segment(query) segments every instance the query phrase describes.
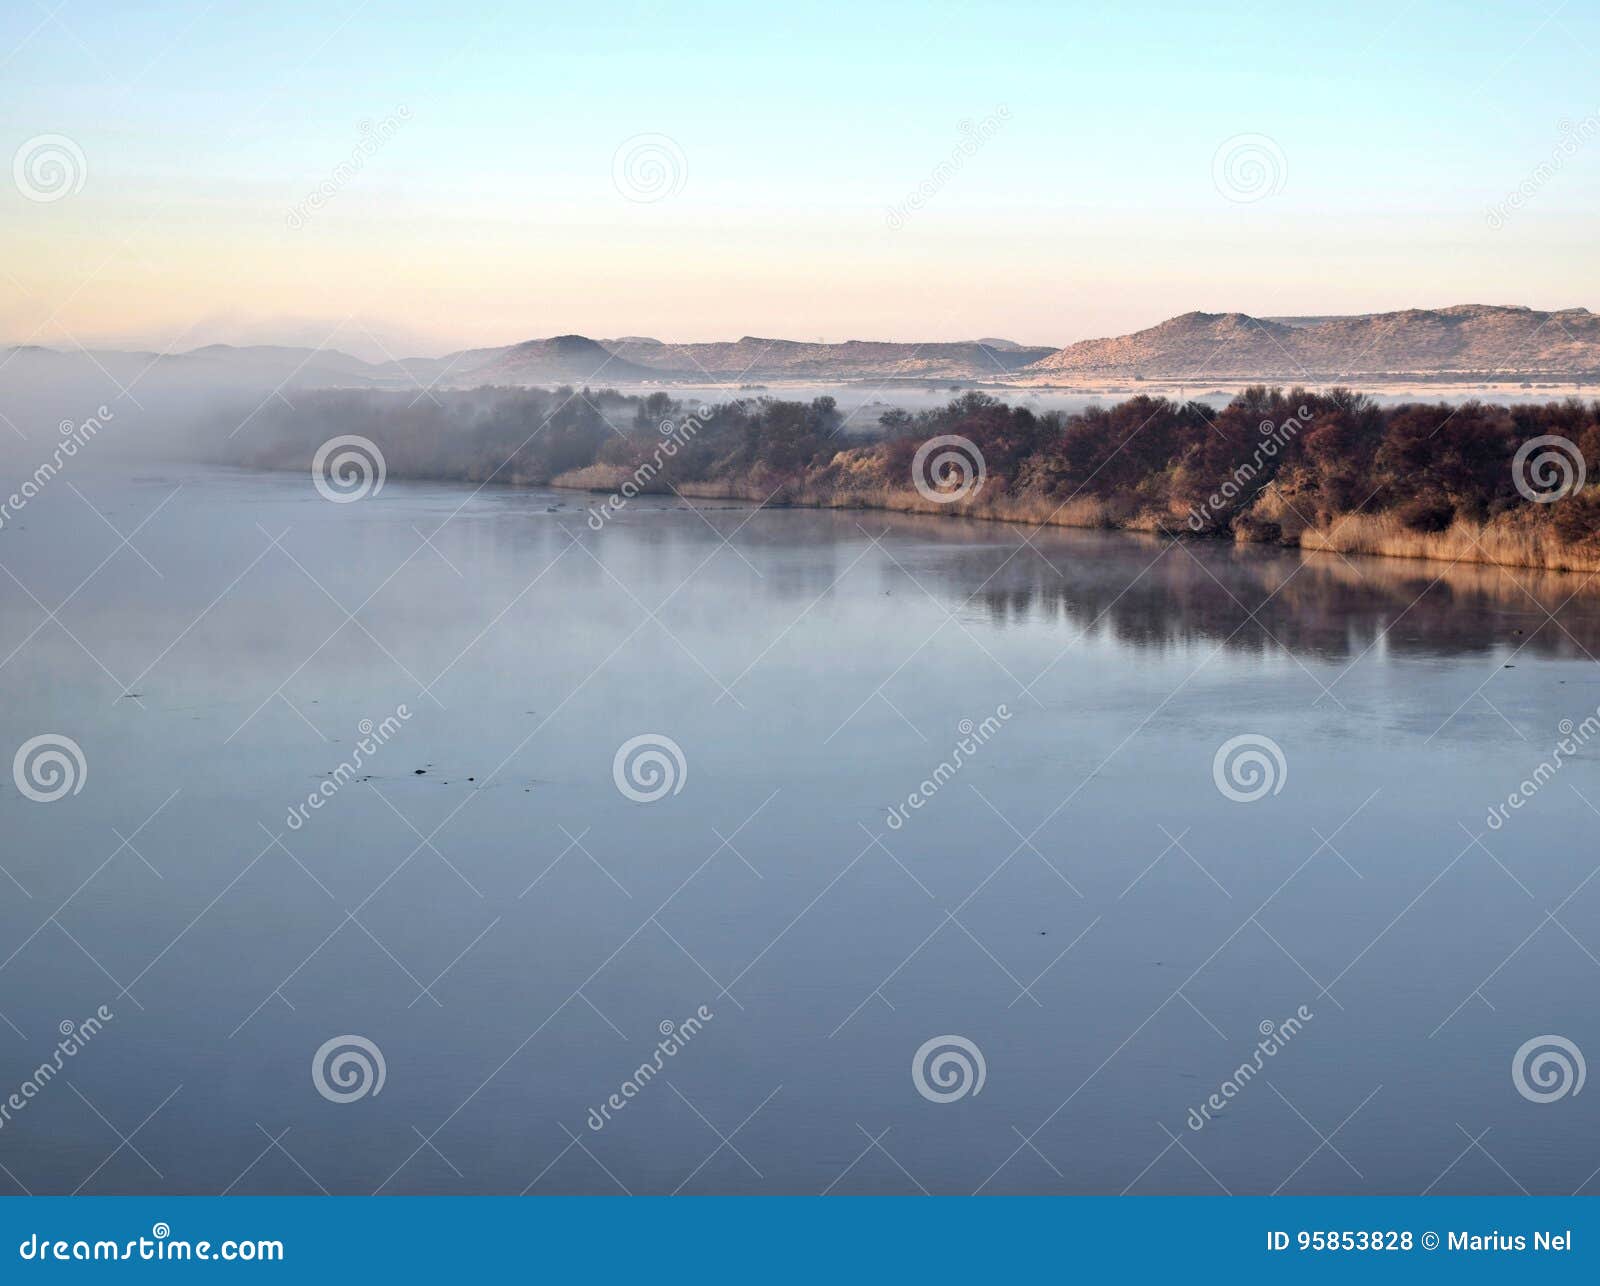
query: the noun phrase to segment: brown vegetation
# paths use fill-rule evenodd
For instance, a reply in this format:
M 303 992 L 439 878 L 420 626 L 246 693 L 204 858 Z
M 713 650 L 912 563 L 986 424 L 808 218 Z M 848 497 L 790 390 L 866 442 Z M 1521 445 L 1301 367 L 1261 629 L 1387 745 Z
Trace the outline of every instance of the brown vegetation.
M 391 475 L 566 486 L 611 493 L 657 492 L 774 504 L 934 513 L 1040 525 L 1110 527 L 1174 536 L 1200 535 L 1321 550 L 1579 571 L 1600 571 L 1600 487 L 1551 487 L 1559 471 L 1540 476 L 1539 453 L 1518 465 L 1517 453 L 1535 438 L 1555 438 L 1558 461 L 1600 478 L 1600 404 L 1571 399 L 1539 405 L 1407 404 L 1386 409 L 1347 389 L 1319 393 L 1254 386 L 1221 407 L 1142 396 L 1072 415 L 1035 413 L 974 392 L 919 416 L 891 410 L 867 436 L 857 435 L 829 397 L 803 403 L 751 398 L 702 409 L 677 403 L 661 392 L 640 399 L 611 392 L 483 389 L 407 406 L 399 396 L 326 392 L 272 412 L 249 460 L 257 465 L 302 467 L 320 442 L 337 433 L 362 433 L 383 449 Z M 983 484 L 962 494 L 944 474 L 912 485 L 918 450 L 933 437 L 965 439 L 983 459 Z

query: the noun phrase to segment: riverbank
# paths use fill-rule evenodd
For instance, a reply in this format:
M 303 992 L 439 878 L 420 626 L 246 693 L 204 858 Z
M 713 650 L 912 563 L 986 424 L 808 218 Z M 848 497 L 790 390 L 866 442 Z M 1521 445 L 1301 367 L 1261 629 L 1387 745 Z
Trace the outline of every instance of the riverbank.
M 1272 389 L 1251 385 L 1224 405 L 1144 396 L 1068 414 L 1007 404 L 974 392 L 920 413 L 889 407 L 868 425 L 825 395 L 804 403 L 752 397 L 712 405 L 678 402 L 662 391 L 638 398 L 610 390 L 485 390 L 439 394 L 438 404 L 403 404 L 394 394 L 316 393 L 260 413 L 252 440 L 230 448 L 256 467 L 302 467 L 332 440 L 351 440 L 392 476 L 576 488 L 606 495 L 609 511 L 641 492 L 820 508 L 873 509 L 1044 526 L 1107 528 L 1178 537 L 1201 536 L 1293 548 L 1588 573 L 1600 572 L 1600 481 L 1600 403 L 1569 399 L 1534 405 L 1415 403 L 1387 407 L 1351 390 Z
M 767 487 L 735 480 L 683 482 L 641 489 L 639 493 L 709 500 L 733 500 L 771 507 L 880 511 L 963 518 L 1031 526 L 1128 531 L 1182 540 L 1227 540 L 1343 555 L 1358 555 L 1582 574 L 1600 573 L 1600 555 L 1585 547 L 1562 543 L 1551 533 L 1508 518 L 1481 524 L 1458 519 L 1442 532 L 1421 532 L 1407 528 L 1394 514 L 1346 514 L 1325 527 L 1308 523 L 1285 530 L 1284 518 L 1292 516 L 1283 498 L 1264 493 L 1255 506 L 1261 512 L 1231 531 L 1193 531 L 1182 513 L 1161 514 L 1084 496 L 1058 502 L 1042 496 L 1005 496 L 989 501 L 977 496 L 950 503 L 931 502 L 914 489 L 877 488 L 834 491 L 783 482 Z M 552 478 L 553 488 L 603 495 L 619 494 L 633 474 L 622 467 L 591 466 Z

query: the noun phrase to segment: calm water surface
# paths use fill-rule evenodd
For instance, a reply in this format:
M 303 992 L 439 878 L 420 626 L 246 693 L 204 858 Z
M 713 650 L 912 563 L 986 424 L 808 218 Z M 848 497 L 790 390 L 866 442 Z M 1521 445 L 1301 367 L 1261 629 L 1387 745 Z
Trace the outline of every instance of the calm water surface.
M 195 471 L 59 477 L 0 533 L 0 675 L 5 756 L 39 733 L 71 737 L 87 763 L 80 791 L 48 804 L 0 792 L 0 1089 L 20 1088 L 55 1051 L 59 1024 L 106 1007 L 115 1017 L 0 1124 L 0 1183 L 39 1192 L 1418 1192 L 1574 1192 L 1600 1169 L 1600 1093 L 1535 1104 L 1516 1090 L 1512 1055 L 1546 1033 L 1600 1053 L 1596 751 L 1564 761 L 1497 830 L 1486 819 L 1600 702 L 1600 607 L 1576 578 L 1204 546 L 873 513 L 780 511 L 642 498 L 596 533 L 576 495 L 402 483 L 353 505 L 322 501 L 306 477 Z M 313 1054 L 346 1033 L 370 1039 L 385 1061 L 381 1093 L 337 1104 L 313 1086 Z M 613 781 L 617 748 L 643 733 L 671 739 L 684 756 L 676 794 L 633 803 Z M 982 1090 L 942 1103 L 917 1092 L 912 1056 L 936 1036 L 961 1036 L 982 1053 Z M 1217 748 L 1243 734 L 1276 743 L 1275 792 L 1237 803 L 1213 779 Z M 289 814 L 354 754 L 361 727 L 405 706 L 401 728 L 297 828 Z M 704 1026 L 642 1081 L 663 1030 L 704 1008 Z M 1311 1017 L 1255 1072 L 1260 1031 L 1303 1010 Z M 932 798 L 895 828 L 889 813 L 927 780 Z M 589 1114 L 627 1082 L 634 1091 L 597 1131 Z M 964 729 L 993 716 L 992 736 L 958 755 Z M 1191 1115 L 1229 1081 L 1223 1111 Z

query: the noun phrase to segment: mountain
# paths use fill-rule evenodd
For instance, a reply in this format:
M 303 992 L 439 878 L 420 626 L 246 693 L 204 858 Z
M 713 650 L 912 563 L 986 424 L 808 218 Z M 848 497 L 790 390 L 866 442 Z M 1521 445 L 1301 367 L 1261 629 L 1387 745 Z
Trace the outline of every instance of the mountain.
M 746 336 L 733 343 L 662 344 L 658 341 L 616 340 L 608 343 L 620 358 L 659 370 L 719 380 L 997 379 L 1052 354 L 1049 348 L 996 347 L 982 341 L 915 343 L 853 340 L 834 344 Z
M 610 385 L 662 380 L 664 370 L 635 364 L 617 351 L 580 335 L 563 335 L 545 339 L 531 340 L 499 350 L 488 350 L 493 355 L 446 378 L 449 383 L 502 384 L 525 385 Z M 646 347 L 636 342 L 629 347 Z
M 736 341 L 676 344 L 638 335 L 599 340 L 569 333 L 515 344 L 373 363 L 331 348 L 213 345 L 182 353 L 18 347 L 0 350 L 0 413 L 48 414 L 60 405 L 118 397 L 127 388 L 142 402 L 147 395 L 252 394 L 261 399 L 303 388 L 472 388 L 486 385 L 632 387 L 639 385 L 870 382 L 908 380 L 1034 384 L 1075 379 L 1239 379 L 1357 384 L 1384 378 L 1447 380 L 1600 378 L 1600 317 L 1581 307 L 1546 313 L 1523 307 L 1465 305 L 1352 316 L 1256 317 L 1241 313 L 1188 313 L 1126 336 L 1085 341 L 1057 350 L 996 339 L 931 343 L 864 341 L 825 343 L 746 336 Z
M 175 385 L 196 389 L 325 387 L 332 384 L 368 382 L 374 377 L 374 366 L 338 350 L 272 346 L 237 347 L 214 345 L 181 353 L 117 350 L 56 350 L 33 345 L 0 350 L 0 390 L 31 381 L 72 381 L 90 377 L 92 385 L 102 383 L 114 391 L 130 386 Z
M 530 385 L 659 383 L 665 378 L 661 371 L 633 365 L 591 339 L 567 335 L 502 347 L 464 350 L 439 357 L 419 357 L 371 363 L 338 350 L 271 346 L 237 347 L 217 344 L 179 354 L 112 350 L 56 350 L 32 345 L 0 350 L 0 411 L 15 398 L 54 394 L 74 405 L 86 396 L 108 401 L 127 390 L 141 402 L 146 394 L 245 393 L 265 397 L 306 388 L 382 388 L 471 387 L 495 384 Z
M 1581 307 L 1549 313 L 1513 306 L 1463 305 L 1433 310 L 1423 309 L 1345 317 L 1259 318 L 1240 313 L 1187 313 L 1130 335 L 1075 343 L 1017 372 L 1020 379 L 1085 375 L 1195 380 L 1216 377 L 1356 381 L 1386 376 L 1477 377 L 1552 376 L 1562 378 L 1600 375 L 1600 318 Z

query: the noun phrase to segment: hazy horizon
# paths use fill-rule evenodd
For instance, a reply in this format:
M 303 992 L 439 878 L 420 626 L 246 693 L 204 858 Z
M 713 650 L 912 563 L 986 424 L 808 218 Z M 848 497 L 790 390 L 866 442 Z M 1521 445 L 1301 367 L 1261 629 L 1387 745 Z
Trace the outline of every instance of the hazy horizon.
M 1438 2 L 1394 12 L 1373 2 L 1275 27 L 1248 5 L 1090 13 L 1018 4 L 975 21 L 894 6 L 817 8 L 798 31 L 774 17 L 713 4 L 674 24 L 645 8 L 472 20 L 431 2 L 373 16 L 290 4 L 259 15 L 181 4 L 160 24 L 96 0 L 48 11 L 20 8 L 0 17 L 5 143 L 14 181 L 0 195 L 0 334 L 4 343 L 183 350 L 218 342 L 335 346 L 371 359 L 503 344 L 536 336 L 646 334 L 685 343 L 758 336 L 944 341 L 995 335 L 1041 347 L 1130 332 L 1189 310 L 1277 315 L 1368 313 L 1484 300 L 1560 310 L 1598 265 L 1588 217 L 1600 187 L 1592 143 L 1600 120 L 1585 74 L 1600 43 L 1600 14 L 1561 8 L 1537 25 L 1517 6 L 1492 7 L 1467 24 Z
M 331 330 L 318 323 L 260 321 L 248 324 L 203 322 L 186 329 L 183 344 L 137 336 L 78 339 L 84 348 L 179 355 L 210 347 L 281 347 L 339 351 L 375 363 L 397 359 L 446 357 L 457 351 L 504 348 L 523 343 L 575 335 L 601 342 L 645 338 L 671 345 L 734 343 L 747 339 L 835 345 L 856 342 L 930 345 L 1004 340 L 1023 347 L 1059 349 L 1086 339 L 1115 338 L 1113 334 L 1075 335 L 1065 340 L 1031 339 L 996 332 L 935 335 L 912 333 L 887 335 L 849 333 L 824 336 L 762 333 L 733 325 L 720 332 L 703 335 L 647 334 L 621 326 L 589 332 L 561 330 L 522 334 L 453 348 L 418 340 L 422 347 L 412 348 L 404 340 L 384 341 L 410 333 L 399 327 L 381 327 L 349 321 L 333 324 Z M 1536 312 L 1591 311 L 1585 303 L 1549 305 L 1504 301 L 1463 300 L 1450 303 L 1422 303 L 1399 308 L 1337 313 L 1325 311 L 1261 314 L 1238 308 L 1194 308 L 1136 323 L 1126 333 L 1137 333 L 1178 316 L 1196 313 L 1211 315 L 1243 314 L 1266 319 L 1327 319 L 1371 316 L 1393 311 L 1435 311 L 1455 307 L 1525 308 Z M 0 348 L 39 347 L 73 351 L 78 345 L 0 338 Z M 201 333 L 216 333 L 217 338 L 197 339 Z

